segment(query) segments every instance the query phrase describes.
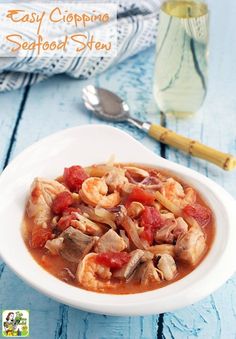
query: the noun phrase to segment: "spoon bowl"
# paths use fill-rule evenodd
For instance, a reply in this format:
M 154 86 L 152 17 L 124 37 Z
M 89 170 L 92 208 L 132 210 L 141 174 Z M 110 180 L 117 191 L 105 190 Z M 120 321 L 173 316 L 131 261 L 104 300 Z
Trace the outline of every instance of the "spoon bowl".
M 98 88 L 90 85 L 83 89 L 83 98 L 85 105 L 89 110 L 93 111 L 96 116 L 101 119 L 108 121 L 122 122 L 127 121 L 130 117 L 130 112 L 128 104 L 122 100 L 122 99 L 112 92 L 102 88 Z

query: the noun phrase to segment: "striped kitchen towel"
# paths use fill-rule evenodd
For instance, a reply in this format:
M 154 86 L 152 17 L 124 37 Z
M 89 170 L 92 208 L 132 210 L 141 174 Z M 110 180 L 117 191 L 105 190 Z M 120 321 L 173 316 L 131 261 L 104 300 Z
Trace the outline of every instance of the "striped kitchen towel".
M 16 89 L 39 82 L 55 74 L 65 73 L 77 79 L 87 79 L 104 71 L 110 67 L 143 50 L 149 47 L 155 43 L 157 31 L 157 26 L 159 15 L 159 0 L 110 0 L 118 5 L 117 28 L 117 53 L 115 57 L 66 57 L 60 56 L 60 58 L 51 56 L 46 58 L 38 57 L 31 53 L 30 57 L 12 58 L 1 57 L 1 50 L 3 51 L 3 46 L 0 45 L 0 92 L 10 90 Z M 31 6 L 33 10 L 37 3 L 31 3 L 26 6 Z M 2 21 L 0 12 L 0 29 Z M 14 33 L 14 26 L 10 28 Z M 4 30 L 4 25 L 1 30 L 2 34 Z

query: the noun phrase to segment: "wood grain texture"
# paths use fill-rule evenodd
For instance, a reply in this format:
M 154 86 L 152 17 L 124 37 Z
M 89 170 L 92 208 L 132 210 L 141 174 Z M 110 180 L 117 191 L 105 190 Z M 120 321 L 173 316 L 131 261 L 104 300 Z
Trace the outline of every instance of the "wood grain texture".
M 209 88 L 207 97 L 203 107 L 194 117 L 189 120 L 183 120 L 172 117 L 167 117 L 166 121 L 167 127 L 194 139 L 198 140 L 210 146 L 229 153 L 236 154 L 236 102 L 233 94 L 235 90 L 236 78 L 235 66 L 236 52 L 235 48 L 230 48 L 230 46 L 236 46 L 236 39 L 235 34 L 229 34 L 233 31 L 235 23 L 234 19 L 236 12 L 236 6 L 223 6 L 222 3 L 210 1 L 212 7 L 211 30 L 216 33 L 211 35 L 209 71 Z M 200 302 L 177 312 L 165 314 L 163 333 L 166 338 L 173 338 L 177 339 L 188 338 L 214 338 L 231 339 L 236 338 L 236 276 L 234 276 L 222 287 L 212 295 Z M 180 152 L 167 148 L 166 153 L 168 159 L 178 162 L 194 169 L 206 175 L 221 185 L 236 198 L 236 176 L 235 171 L 229 172 L 225 172 L 213 165 L 204 161 L 192 158 Z M 222 17 L 226 18 L 224 24 L 224 30 L 219 29 L 219 22 L 222 22 Z
M 23 98 L 24 90 L 21 90 L 16 92 L 11 92 L 3 94 L 0 94 L 0 132 L 1 130 L 0 137 L 0 171 L 8 160 L 6 158 L 11 141 L 14 137 L 13 133 L 17 120 L 19 109 L 21 103 Z
M 137 339 L 166 338 L 183 339 L 188 338 L 227 339 L 236 338 L 236 277 L 232 277 L 224 286 L 207 298 L 191 306 L 172 313 L 167 313 L 162 316 L 156 315 L 144 317 L 112 317 L 83 312 L 58 303 L 32 289 L 0 262 L 0 309 L 19 308 L 30 309 L 31 329 L 31 338 L 36 339 L 54 338 L 59 339 Z M 236 103 L 235 94 L 236 72 L 236 36 L 234 32 L 234 19 L 236 15 L 236 5 L 230 0 L 231 6 L 224 7 L 222 3 L 209 0 L 212 5 L 212 21 L 210 72 L 210 83 L 208 97 L 201 111 L 190 120 L 179 120 L 172 117 L 165 117 L 159 114 L 152 99 L 152 85 L 154 48 L 113 68 L 90 82 L 114 90 L 129 102 L 132 112 L 137 117 L 168 125 L 167 127 L 227 152 L 236 153 Z M 81 100 L 81 90 L 89 81 L 80 82 L 63 76 L 58 76 L 32 87 L 28 92 L 18 91 L 0 95 L 0 140 L 1 144 L 0 161 L 2 168 L 8 154 L 11 159 L 35 141 L 54 132 L 67 127 L 88 123 L 101 123 L 84 109 Z M 212 165 L 200 160 L 191 158 L 178 151 L 167 149 L 133 128 L 122 124 L 117 125 L 125 130 L 155 152 L 164 155 L 172 160 L 193 168 L 206 175 L 225 187 L 230 193 L 236 196 L 236 181 L 235 172 L 226 173 Z
M 59 339 L 66 338 L 140 338 L 144 339 L 156 337 L 158 316 L 140 317 L 121 317 L 117 318 L 86 313 L 60 304 L 36 292 L 19 279 L 5 266 L 0 266 L 4 268 L 0 282 L 0 309 L 15 307 L 30 308 L 31 323 L 36 325 L 31 326 L 31 334 L 33 338 L 42 338 L 43 328 L 47 328 L 47 338 L 55 338 Z M 31 88 L 23 108 L 22 115 L 18 123 L 9 158 L 10 160 L 26 147 L 41 138 L 61 129 L 87 123 L 101 123 L 84 109 L 81 99 L 81 90 L 88 82 L 79 82 L 63 76 L 58 76 Z M 144 54 L 139 56 L 138 60 L 134 58 L 93 80 L 94 83 L 100 86 L 109 88 L 117 92 L 128 100 L 135 116 L 144 119 L 148 113 L 148 117 L 158 123 L 160 118 L 156 113 L 156 108 L 152 101 L 152 69 L 146 66 L 147 59 L 153 65 L 153 50 L 149 50 Z M 154 151 L 160 153 L 160 145 L 135 129 L 119 123 L 119 127 L 124 129 Z M 145 94 L 142 87 L 146 88 Z M 17 97 L 19 92 L 14 92 Z

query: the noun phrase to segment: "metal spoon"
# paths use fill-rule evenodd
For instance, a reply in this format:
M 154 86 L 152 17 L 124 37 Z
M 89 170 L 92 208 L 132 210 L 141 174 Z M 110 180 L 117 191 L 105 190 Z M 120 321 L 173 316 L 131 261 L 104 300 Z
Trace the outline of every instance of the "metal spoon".
M 236 167 L 236 158 L 229 154 L 224 153 L 202 144 L 197 141 L 187 138 L 172 131 L 160 125 L 150 123 L 141 121 L 130 116 L 130 110 L 128 104 L 115 94 L 108 90 L 90 85 L 83 88 L 83 97 L 84 103 L 87 109 L 94 112 L 95 115 L 99 118 L 107 121 L 118 122 L 127 122 L 147 133 L 152 137 L 157 140 L 168 145 L 184 151 L 193 156 L 204 159 L 217 165 L 226 170 L 230 170 Z

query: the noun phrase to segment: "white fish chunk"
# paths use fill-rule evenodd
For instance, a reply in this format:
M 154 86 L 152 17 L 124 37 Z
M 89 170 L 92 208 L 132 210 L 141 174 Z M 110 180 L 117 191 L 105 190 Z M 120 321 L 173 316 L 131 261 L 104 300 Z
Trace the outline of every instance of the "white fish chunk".
M 99 239 L 95 248 L 95 252 L 100 253 L 109 251 L 116 252 L 120 252 L 124 250 L 127 246 L 123 238 L 118 235 L 114 230 L 111 229 L 107 232 Z
M 28 201 L 27 208 L 27 212 L 28 216 L 34 219 L 35 224 L 40 225 L 46 228 L 49 221 L 50 222 L 52 216 L 51 211 L 52 202 L 56 196 L 60 193 L 64 191 L 68 191 L 66 187 L 60 183 L 55 180 L 50 180 L 42 178 L 35 178 L 31 186 L 30 196 Z

